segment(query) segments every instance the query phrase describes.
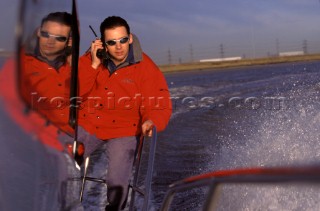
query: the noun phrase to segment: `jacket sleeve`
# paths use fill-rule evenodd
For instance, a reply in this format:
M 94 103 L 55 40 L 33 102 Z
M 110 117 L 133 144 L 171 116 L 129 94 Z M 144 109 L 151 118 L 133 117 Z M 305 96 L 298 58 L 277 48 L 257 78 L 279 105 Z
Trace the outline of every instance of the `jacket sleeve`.
M 141 104 L 140 110 L 142 117 L 142 123 L 148 120 L 152 120 L 156 127 L 159 132 L 165 129 L 170 119 L 172 111 L 172 105 L 169 90 L 164 76 L 160 70 L 148 56 L 144 55 L 143 60 L 144 63 L 142 71 L 144 76 L 142 82 L 141 91 L 144 98 Z
M 80 97 L 84 97 L 88 95 L 94 86 L 97 77 L 99 73 L 102 68 L 101 64 L 98 69 L 95 69 L 91 67 L 91 57 L 90 52 L 89 52 L 80 57 L 78 69 L 79 69 L 78 73 L 79 85 L 79 95 Z

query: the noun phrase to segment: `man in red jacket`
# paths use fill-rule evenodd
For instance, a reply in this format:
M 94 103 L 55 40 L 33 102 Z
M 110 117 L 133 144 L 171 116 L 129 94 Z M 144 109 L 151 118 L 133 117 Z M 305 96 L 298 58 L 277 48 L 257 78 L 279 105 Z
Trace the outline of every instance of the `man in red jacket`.
M 19 86 L 15 87 L 15 77 L 13 69 L 14 62 L 2 71 L 0 75 L 1 87 L 6 91 L 0 92 L 1 97 L 5 98 L 5 105 L 9 113 L 17 124 L 36 140 L 50 147 L 50 148 L 43 148 L 45 155 L 57 154 L 51 158 L 57 159 L 57 167 L 55 173 L 60 186 L 56 195 L 59 195 L 61 203 L 61 209 L 72 209 L 71 207 L 77 206 L 78 210 L 82 210 L 82 206 L 79 199 L 80 185 L 78 182 L 70 181 L 75 177 L 80 177 L 80 172 L 75 166 L 72 158 L 67 155 L 67 150 L 63 142 L 59 139 L 59 135 L 67 133 L 72 136 L 74 130 L 68 125 L 69 110 L 68 106 L 69 98 L 71 68 L 68 59 L 68 47 L 70 46 L 71 20 L 71 14 L 64 12 L 55 12 L 49 14 L 42 19 L 40 27 L 35 32 L 33 37 L 25 42 L 20 53 L 20 63 L 21 67 L 19 77 Z M 29 108 L 27 112 L 22 113 L 21 109 L 26 107 L 25 102 Z M 21 94 L 24 102 L 17 96 L 17 93 Z M 51 151 L 51 147 L 56 150 Z
M 21 54 L 21 86 L 20 86 L 23 99 L 27 102 L 31 109 L 35 110 L 45 117 L 48 121 L 59 129 L 67 133 L 72 134 L 73 132 L 72 128 L 68 125 L 69 111 L 69 100 L 70 86 L 71 66 L 67 61 L 68 53 L 68 49 L 71 45 L 70 41 L 71 27 L 71 14 L 64 12 L 55 12 L 49 14 L 41 20 L 41 25 L 36 32 L 36 45 L 34 46 L 27 43 Z
M 155 125 L 158 131 L 164 130 L 171 116 L 171 102 L 168 87 L 163 74 L 150 58 L 141 50 L 138 40 L 130 32 L 129 26 L 125 20 L 117 16 L 112 16 L 105 19 L 100 26 L 101 38 L 92 42 L 91 51 L 81 57 L 79 69 L 80 77 L 80 93 L 85 93 L 90 90 L 89 94 L 85 96 L 86 101 L 79 111 L 80 139 L 86 146 L 85 156 L 89 156 L 93 151 L 92 156 L 101 157 L 100 162 L 91 163 L 93 170 L 92 175 L 104 175 L 107 182 L 108 188 L 107 198 L 108 204 L 105 210 L 119 210 L 125 206 L 129 181 L 131 174 L 138 137 L 141 135 L 152 136 L 152 129 Z M 84 207 L 94 209 L 95 203 L 102 207 L 103 202 L 97 202 L 97 198 L 89 198 L 95 195 L 93 187 L 84 195 Z M 102 154 L 106 154 L 108 166 L 100 172 L 102 163 L 104 162 Z

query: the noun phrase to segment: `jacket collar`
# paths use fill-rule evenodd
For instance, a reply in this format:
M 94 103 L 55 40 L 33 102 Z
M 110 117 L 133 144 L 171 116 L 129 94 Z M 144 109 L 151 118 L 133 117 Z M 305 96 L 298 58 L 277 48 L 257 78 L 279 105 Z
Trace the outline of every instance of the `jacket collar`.
M 63 66 L 66 62 L 66 55 L 63 53 L 55 59 L 53 60 L 49 60 L 45 57 L 41 55 L 39 47 L 39 44 L 37 43 L 33 51 L 31 50 L 25 52 L 27 56 L 28 55 L 31 56 L 38 60 L 46 63 L 52 67 L 57 71 L 59 71 L 59 68 Z

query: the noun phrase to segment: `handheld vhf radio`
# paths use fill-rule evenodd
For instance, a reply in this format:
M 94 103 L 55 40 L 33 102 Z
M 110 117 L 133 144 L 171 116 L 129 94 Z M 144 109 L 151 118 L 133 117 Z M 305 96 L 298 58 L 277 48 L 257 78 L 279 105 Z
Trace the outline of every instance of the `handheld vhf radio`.
M 98 58 L 103 60 L 107 58 L 108 56 L 106 51 L 104 50 L 106 49 L 98 49 L 96 55 Z M 98 38 L 98 37 L 94 30 L 91 26 L 90 24 L 89 27 L 92 31 L 96 38 Z M 105 44 L 102 45 L 105 46 Z

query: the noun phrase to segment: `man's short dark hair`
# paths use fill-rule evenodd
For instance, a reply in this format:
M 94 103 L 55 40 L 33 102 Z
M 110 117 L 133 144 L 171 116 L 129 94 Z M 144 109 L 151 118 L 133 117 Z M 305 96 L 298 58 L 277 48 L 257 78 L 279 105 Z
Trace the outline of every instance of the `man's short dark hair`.
M 125 27 L 128 34 L 129 36 L 130 32 L 130 28 L 127 22 L 127 21 L 122 18 L 118 16 L 109 16 L 101 23 L 100 27 L 101 39 L 103 43 L 105 42 L 104 37 L 104 31 L 107 29 L 112 29 L 112 28 L 124 26 Z
M 72 17 L 70 13 L 64 12 L 54 12 L 49 14 L 42 19 L 41 26 L 43 26 L 43 24 L 49 21 L 60 23 L 67 26 L 71 27 L 72 21 Z

